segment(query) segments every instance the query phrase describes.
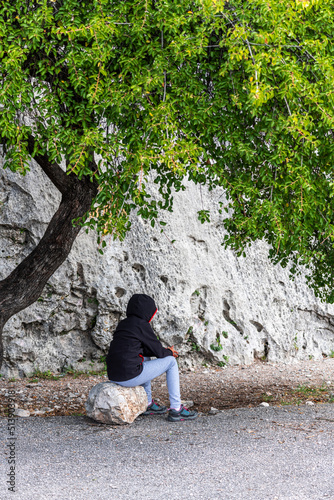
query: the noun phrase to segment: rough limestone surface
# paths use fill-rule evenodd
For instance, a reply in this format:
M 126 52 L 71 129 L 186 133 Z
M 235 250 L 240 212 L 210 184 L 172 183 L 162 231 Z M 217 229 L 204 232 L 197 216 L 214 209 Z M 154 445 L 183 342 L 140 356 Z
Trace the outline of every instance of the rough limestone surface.
M 147 396 L 143 387 L 139 386 L 131 388 L 126 388 L 110 382 L 104 382 L 96 385 L 90 390 L 86 404 L 85 404 L 87 415 L 94 420 L 107 424 L 130 424 L 142 413 L 147 409 Z
M 94 233 L 81 231 L 68 258 L 51 278 L 38 301 L 9 320 L 5 327 L 4 336 L 5 359 L 1 372 L 5 377 L 21 377 L 39 370 L 61 371 L 70 368 L 81 370 L 101 368 L 116 325 L 124 316 L 127 303 L 133 293 L 148 293 L 156 300 L 159 312 L 151 324 L 165 345 L 173 345 L 180 353 L 179 363 L 185 367 L 205 362 L 239 364 L 249 364 L 256 358 L 272 362 L 283 362 L 328 356 L 334 349 L 334 306 L 321 303 L 306 285 L 303 277 L 290 282 L 287 269 L 272 265 L 267 259 L 268 247 L 261 241 L 249 247 L 246 257 L 237 258 L 231 250 L 224 250 L 221 244 L 224 236 L 223 216 L 218 213 L 218 201 L 225 199 L 222 191 L 207 192 L 205 188 L 188 184 L 186 191 L 174 194 L 174 213 L 161 213 L 161 220 L 167 223 L 162 233 L 159 223 L 154 227 L 144 220 L 134 217 L 132 228 L 122 244 L 107 237 L 103 256 L 99 254 Z M 0 279 L 4 278 L 38 243 L 59 203 L 60 195 L 36 164 L 32 163 L 30 172 L 24 177 L 0 168 Z M 211 222 L 201 225 L 196 216 L 198 209 L 211 209 Z

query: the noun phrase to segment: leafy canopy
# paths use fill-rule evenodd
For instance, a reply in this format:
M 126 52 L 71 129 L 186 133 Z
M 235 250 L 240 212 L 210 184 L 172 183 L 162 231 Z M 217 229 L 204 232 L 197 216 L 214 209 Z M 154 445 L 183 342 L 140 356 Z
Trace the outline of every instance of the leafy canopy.
M 269 256 L 274 263 L 289 264 L 292 276 L 302 264 L 308 271 L 308 282 L 322 299 L 334 303 L 333 137 L 334 71 L 333 58 L 334 0 L 211 0 L 131 0 L 124 2 L 109 0 L 7 0 L 0 8 L 0 127 L 6 154 L 5 166 L 22 173 L 28 168 L 28 136 L 35 137 L 35 154 L 47 154 L 50 161 L 59 163 L 65 157 L 67 171 L 95 177 L 99 185 L 99 192 L 85 224 L 102 234 L 109 233 L 122 238 L 129 227 L 129 213 L 134 208 L 154 225 L 159 208 L 172 209 L 172 191 L 183 189 L 182 181 L 185 177 L 197 183 L 225 187 L 228 203 L 220 207 L 230 214 L 224 221 L 227 232 L 224 243 L 241 254 L 252 241 L 263 238 L 271 245 Z M 160 200 L 152 199 L 146 189 L 149 171 L 160 188 Z M 98 159 L 96 171 L 92 171 L 90 161 L 94 153 Z M 201 221 L 210 219 L 207 212 L 199 211 Z

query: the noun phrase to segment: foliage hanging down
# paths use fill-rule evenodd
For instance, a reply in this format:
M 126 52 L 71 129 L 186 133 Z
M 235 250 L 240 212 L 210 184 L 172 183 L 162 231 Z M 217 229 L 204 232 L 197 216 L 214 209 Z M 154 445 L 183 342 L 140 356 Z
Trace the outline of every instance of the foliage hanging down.
M 99 191 L 84 225 L 121 238 L 129 228 L 129 214 L 133 208 L 154 224 L 160 208 L 172 210 L 172 191 L 183 189 L 182 179 L 187 178 L 198 183 L 225 187 L 229 204 L 221 207 L 231 214 L 224 222 L 228 233 L 224 243 L 241 254 L 252 241 L 263 238 L 271 245 L 269 256 L 274 263 L 289 264 L 292 276 L 302 264 L 308 271 L 308 282 L 323 300 L 334 302 L 334 180 L 333 175 L 334 145 L 333 136 L 334 66 L 333 62 L 334 0 L 202 0 L 128 0 L 6 0 L 0 8 L 0 126 L 7 167 L 22 173 L 27 170 L 29 158 L 41 153 L 57 164 L 66 159 L 66 172 L 97 179 Z M 147 176 L 152 170 L 161 195 L 159 200 L 152 199 L 147 192 Z M 97 168 L 92 170 L 90 160 L 95 155 Z M 203 221 L 208 219 L 208 213 L 199 213 Z

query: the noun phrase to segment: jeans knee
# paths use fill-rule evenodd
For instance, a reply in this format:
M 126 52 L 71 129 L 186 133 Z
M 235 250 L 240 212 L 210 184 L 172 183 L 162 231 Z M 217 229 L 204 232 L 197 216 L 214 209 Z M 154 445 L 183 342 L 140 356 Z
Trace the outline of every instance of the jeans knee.
M 177 363 L 177 362 L 175 357 L 173 356 L 169 358 L 171 358 L 169 361 L 169 366 L 172 367 L 178 364 Z

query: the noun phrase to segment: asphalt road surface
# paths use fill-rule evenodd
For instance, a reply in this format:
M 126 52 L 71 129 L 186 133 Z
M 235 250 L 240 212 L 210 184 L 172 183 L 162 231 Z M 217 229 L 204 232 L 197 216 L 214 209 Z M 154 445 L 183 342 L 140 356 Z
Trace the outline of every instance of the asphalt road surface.
M 86 417 L 16 418 L 14 435 L 10 437 L 6 418 L 0 418 L 2 453 L 0 476 L 0 498 L 5 500 L 13 498 L 22 500 L 45 499 L 73 500 L 164 499 L 189 499 L 291 500 L 334 499 L 334 404 L 321 404 L 313 406 L 254 408 L 227 410 L 213 416 L 201 416 L 193 422 L 170 423 L 162 416 L 139 417 L 132 425 L 117 427 L 98 424 Z M 15 492 L 8 490 L 10 467 L 7 460 L 11 451 L 15 462 Z

